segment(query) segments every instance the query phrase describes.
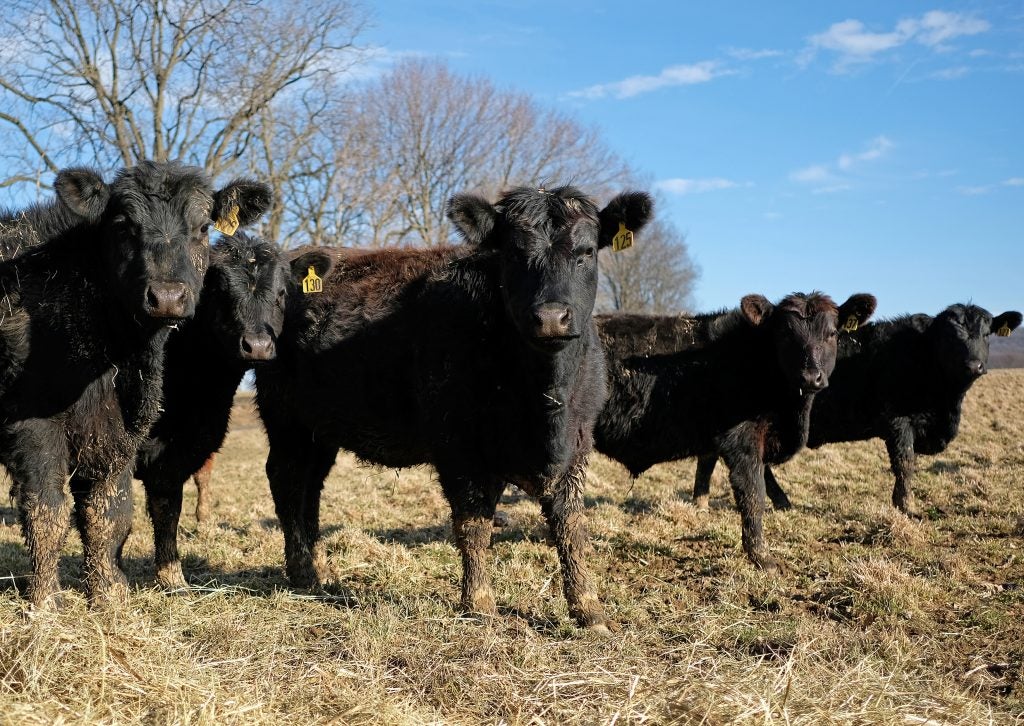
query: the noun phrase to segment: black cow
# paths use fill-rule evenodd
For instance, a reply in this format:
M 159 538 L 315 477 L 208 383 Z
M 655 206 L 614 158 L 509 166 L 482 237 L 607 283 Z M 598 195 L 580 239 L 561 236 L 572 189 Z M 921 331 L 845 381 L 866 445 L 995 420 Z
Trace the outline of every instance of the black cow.
M 238 180 L 216 193 L 202 170 L 173 163 L 144 162 L 119 172 L 111 185 L 90 169 L 71 169 L 59 172 L 54 186 L 61 204 L 80 220 L 61 230 L 47 226 L 55 220 L 46 218 L 24 229 L 48 230 L 46 241 L 0 265 L 0 459 L 17 483 L 18 509 L 34 569 L 29 591 L 33 605 L 42 606 L 58 591 L 57 560 L 67 532 L 69 510 L 64 484 L 69 478 L 85 554 L 84 581 L 91 600 L 101 599 L 126 582 L 117 562 L 131 524 L 131 466 L 138 446 L 158 414 L 165 341 L 172 326 L 192 315 L 208 260 L 210 218 L 245 224 L 255 219 L 269 204 L 269 190 L 262 184 Z M 25 236 L 26 247 L 38 241 Z
M 915 454 L 933 455 L 943 452 L 958 433 L 963 399 L 974 381 L 986 372 L 990 334 L 1008 335 L 1022 322 L 1022 314 L 1012 310 L 995 317 L 979 306 L 955 304 L 933 317 L 922 313 L 870 324 L 842 337 L 836 368 L 829 389 L 819 395 L 812 410 L 808 446 L 815 449 L 827 443 L 883 438 L 885 442 L 895 480 L 891 503 L 906 514 L 914 514 L 914 501 L 910 484 L 915 469 Z M 717 456 L 712 453 L 701 460 L 694 487 L 694 497 L 707 496 Z M 788 499 L 769 468 L 765 469 L 766 487 L 777 507 L 788 506 Z
M 684 319 L 630 315 L 600 316 L 596 319 L 608 353 L 610 394 L 593 433 L 597 450 L 623 463 L 634 477 L 657 463 L 698 456 L 712 450 L 720 451 L 730 468 L 730 480 L 742 520 L 743 548 L 752 562 L 763 568 L 779 568 L 763 542 L 764 464 L 787 461 L 805 445 L 810 408 L 816 394 L 826 387 L 836 359 L 837 320 L 866 320 L 875 310 L 874 296 L 857 294 L 838 307 L 825 294 L 792 294 L 774 305 L 760 295 L 745 296 L 736 310 Z
M 177 550 L 177 533 L 184 484 L 221 446 L 226 435 L 234 395 L 245 371 L 275 357 L 277 340 L 283 324 L 286 295 L 298 287 L 306 269 L 295 279 L 275 244 L 242 234 L 223 238 L 212 248 L 210 264 L 194 318 L 171 336 L 167 346 L 163 410 L 140 449 L 136 460 L 135 477 L 143 482 L 147 495 L 147 505 L 154 529 L 157 581 L 170 588 L 185 585 Z M 200 487 L 200 515 L 207 493 Z M 196 361 L 202 361 L 202 371 L 196 372 Z
M 456 195 L 446 213 L 469 244 L 418 250 L 336 253 L 322 293 L 304 296 L 289 306 L 276 360 L 256 371 L 257 400 L 270 442 L 267 472 L 284 535 L 287 574 L 295 586 L 317 586 L 323 557 L 318 545 L 320 490 L 341 446 L 364 460 L 389 467 L 433 463 L 452 512 L 454 537 L 463 559 L 462 606 L 470 612 L 494 613 L 495 603 L 486 562 L 496 504 L 506 486 L 513 482 L 540 500 L 560 556 L 569 612 L 581 625 L 602 629 L 607 621 L 585 561 L 589 543 L 583 516 L 583 490 L 593 424 L 605 396 L 605 371 L 601 349 L 591 319 L 598 279 L 597 252 L 625 229 L 635 231 L 644 226 L 653 208 L 649 195 L 635 192 L 620 195 L 601 211 L 575 187 L 546 190 L 515 188 L 492 204 L 474 195 Z M 318 276 L 331 258 L 308 261 Z

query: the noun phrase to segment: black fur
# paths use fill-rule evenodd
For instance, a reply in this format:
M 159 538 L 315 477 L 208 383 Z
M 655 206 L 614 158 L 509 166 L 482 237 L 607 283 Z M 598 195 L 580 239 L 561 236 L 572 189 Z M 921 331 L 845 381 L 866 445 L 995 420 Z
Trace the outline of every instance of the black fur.
M 257 400 L 270 442 L 267 472 L 284 532 L 287 570 L 294 585 L 311 586 L 318 583 L 319 492 L 341 446 L 364 460 L 391 467 L 433 463 L 452 510 L 456 541 L 463 556 L 463 604 L 468 610 L 493 612 L 494 601 L 484 559 L 496 503 L 507 484 L 513 481 L 540 500 L 559 550 L 570 611 L 581 624 L 601 627 L 605 618 L 583 559 L 588 545 L 582 518 L 585 461 L 592 444 L 591 429 L 605 394 L 605 368 L 591 317 L 597 286 L 597 249 L 609 243 L 621 220 L 636 232 L 652 211 L 648 195 L 622 195 L 601 212 L 577 190 L 566 187 L 547 191 L 518 188 L 493 203 L 465 194 L 451 199 L 448 213 L 470 245 L 375 252 L 337 251 L 323 294 L 302 296 L 289 305 L 276 361 L 257 370 Z
M 989 337 L 1005 326 L 1006 333 L 1020 326 L 1022 314 L 1011 310 L 995 317 L 979 306 L 955 304 L 933 317 L 925 314 L 910 315 L 866 325 L 840 340 L 839 357 L 830 387 L 817 397 L 811 417 L 808 447 L 816 448 L 827 443 L 881 438 L 885 441 L 895 481 L 891 502 L 905 513 L 913 513 L 912 479 L 916 455 L 942 453 L 958 433 L 963 399 L 974 381 L 987 371 Z M 706 490 L 714 462 L 712 458 L 695 485 Z M 786 496 L 770 471 L 766 471 L 767 484 L 780 499 Z
M 223 238 L 211 249 L 211 260 L 194 318 L 172 334 L 167 346 L 162 413 L 137 453 L 135 475 L 146 487 L 148 512 L 153 520 L 157 577 L 166 587 L 184 586 L 176 543 L 184 483 L 221 447 L 227 431 L 234 394 L 246 370 L 273 357 L 283 323 L 286 294 L 297 286 L 276 245 L 240 233 Z
M 764 507 L 763 464 L 787 461 L 805 444 L 810 407 L 816 392 L 826 386 L 835 363 L 837 322 L 853 314 L 863 321 L 874 311 L 875 299 L 868 295 L 855 295 L 838 309 L 827 296 L 792 294 L 773 307 L 763 296 L 746 296 L 736 310 L 688 318 L 633 315 L 598 316 L 597 320 L 608 355 L 610 395 L 594 430 L 596 449 L 624 464 L 634 477 L 657 463 L 696 456 L 712 450 L 721 452 L 730 467 L 730 479 L 742 519 L 744 548 L 753 563 L 763 567 L 776 567 L 763 542 L 761 519 Z
M 207 225 L 225 194 L 244 197 L 238 204 L 247 209 L 250 183 L 235 184 L 215 193 L 202 170 L 173 163 L 144 162 L 120 172 L 110 186 L 96 173 L 85 169 L 64 170 L 55 181 L 60 207 L 36 208 L 26 217 L 34 222 L 15 226 L 15 247 L 30 248 L 0 265 L 0 457 L 15 482 L 19 512 L 33 564 L 30 597 L 39 606 L 58 591 L 57 560 L 69 523 L 65 482 L 70 477 L 77 523 L 85 549 L 85 584 L 91 598 L 101 597 L 125 581 L 117 563 L 131 524 L 130 464 L 158 411 L 165 343 L 171 325 L 192 314 L 208 259 Z

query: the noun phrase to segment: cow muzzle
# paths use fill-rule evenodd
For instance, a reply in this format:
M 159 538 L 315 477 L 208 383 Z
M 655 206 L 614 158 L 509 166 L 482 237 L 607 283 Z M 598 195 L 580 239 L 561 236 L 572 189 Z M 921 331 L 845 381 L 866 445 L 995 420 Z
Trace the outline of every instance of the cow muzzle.
M 268 333 L 246 333 L 241 336 L 239 347 L 241 359 L 249 361 L 265 361 L 274 359 L 276 355 L 276 347 L 273 339 Z
M 539 339 L 564 339 L 578 337 L 572 333 L 573 313 L 567 305 L 560 303 L 545 303 L 534 307 L 533 312 L 533 332 L 535 337 Z
M 190 316 L 188 289 L 184 283 L 178 282 L 154 282 L 147 287 L 145 297 L 145 309 L 147 314 L 154 318 L 181 319 Z
M 802 393 L 815 393 L 824 389 L 828 386 L 828 377 L 819 369 L 818 368 L 803 371 L 800 387 Z

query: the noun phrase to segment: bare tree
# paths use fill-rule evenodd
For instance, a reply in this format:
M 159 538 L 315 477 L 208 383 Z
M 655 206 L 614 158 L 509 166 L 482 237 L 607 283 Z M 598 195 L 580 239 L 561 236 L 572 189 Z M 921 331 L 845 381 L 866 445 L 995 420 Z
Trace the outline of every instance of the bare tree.
M 490 197 L 509 185 L 580 182 L 588 192 L 597 193 L 621 186 L 621 180 L 631 177 L 628 166 L 601 141 L 598 133 L 561 113 L 544 109 L 526 94 L 500 90 L 488 79 L 456 75 L 443 62 L 419 59 L 399 63 L 390 73 L 363 88 L 348 101 L 337 137 L 346 140 L 338 149 L 339 182 L 337 192 L 360 210 L 345 231 L 355 234 L 359 243 L 374 246 L 441 243 L 449 241 L 451 230 L 444 213 L 445 201 L 456 192 L 474 189 Z
M 285 199 L 273 212 L 270 227 L 280 231 L 296 174 L 301 178 L 320 171 L 312 158 L 318 116 L 330 105 L 332 81 L 356 60 L 353 43 L 364 22 L 363 11 L 351 0 L 72 0 L 9 0 L 0 22 L 0 142 L 8 171 L 0 186 L 39 183 L 65 165 L 90 164 L 105 168 L 130 165 L 141 159 L 179 159 L 204 167 L 212 176 L 250 171 L 265 172 Z
M 600 255 L 601 282 L 599 290 L 598 309 L 605 312 L 621 311 L 662 314 L 684 312 L 690 307 L 692 293 L 699 271 L 689 257 L 685 238 L 671 223 L 655 218 L 637 238 L 633 247 L 617 252 L 607 248 Z

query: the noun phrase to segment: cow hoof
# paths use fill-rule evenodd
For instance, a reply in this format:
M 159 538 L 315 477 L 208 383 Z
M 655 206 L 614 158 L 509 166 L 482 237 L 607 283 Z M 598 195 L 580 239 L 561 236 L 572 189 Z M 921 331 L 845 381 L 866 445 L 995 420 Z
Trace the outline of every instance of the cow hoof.
M 778 575 L 784 574 L 785 569 L 781 562 L 772 556 L 765 554 L 750 554 L 750 561 L 758 568 L 769 574 Z
M 286 568 L 288 580 L 292 586 L 297 589 L 308 590 L 318 590 L 321 586 L 321 581 L 315 567 L 310 563 L 306 563 L 299 565 L 291 565 Z
M 58 612 L 66 609 L 68 602 L 68 598 L 66 594 L 59 590 L 37 597 L 33 595 L 26 615 L 30 618 L 35 614 L 49 612 Z
M 497 614 L 497 610 L 495 600 L 492 592 L 481 589 L 474 592 L 470 595 L 462 599 L 462 608 L 465 613 L 469 615 L 489 617 L 493 617 Z
M 500 511 L 496 511 L 493 517 L 493 526 L 496 528 L 504 528 L 510 525 L 512 521 L 510 516 L 506 512 Z
M 101 609 L 109 607 L 121 607 L 127 605 L 129 592 L 127 584 L 118 581 L 95 587 L 89 594 L 88 601 L 91 609 Z
M 591 632 L 605 637 L 609 637 L 621 631 L 621 626 L 616 622 L 609 620 L 602 620 L 586 625 L 586 629 Z
M 914 519 L 923 519 L 922 515 L 915 505 L 912 499 L 907 501 L 893 502 L 896 509 L 909 518 Z
M 709 495 L 702 495 L 694 498 L 693 501 L 693 506 L 697 509 L 703 511 L 709 511 Z
M 164 590 L 175 590 L 186 589 L 188 586 L 184 577 L 180 561 L 175 561 L 158 567 L 156 571 L 156 581 Z
M 313 593 L 319 600 L 337 607 L 352 608 L 357 608 L 361 607 L 361 602 L 351 589 L 336 583 L 330 583 L 322 586 L 317 591 Z
M 793 505 L 787 500 L 785 501 L 773 502 L 773 508 L 777 511 L 787 511 L 793 509 Z

